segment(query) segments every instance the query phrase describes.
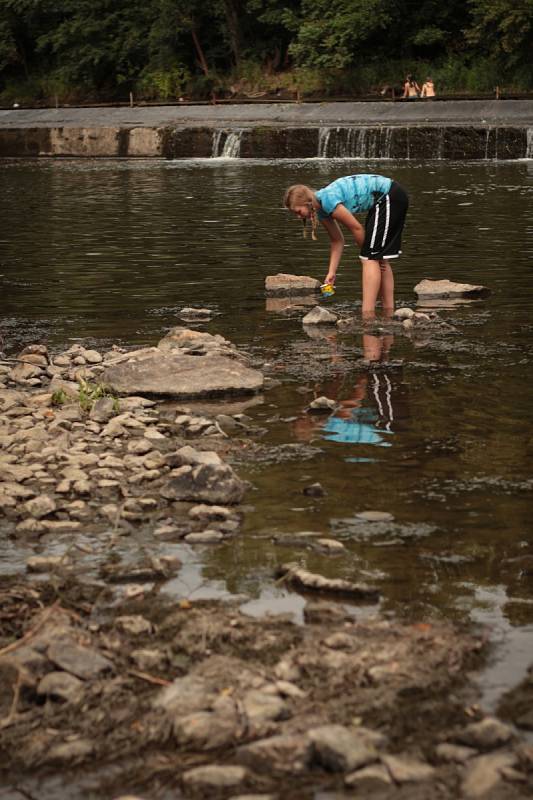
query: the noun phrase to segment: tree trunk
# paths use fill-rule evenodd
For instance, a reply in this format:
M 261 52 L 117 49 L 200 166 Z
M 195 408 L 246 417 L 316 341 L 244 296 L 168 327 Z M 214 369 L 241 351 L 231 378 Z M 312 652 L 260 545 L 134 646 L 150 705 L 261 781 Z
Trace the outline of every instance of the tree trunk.
M 209 76 L 209 70 L 206 59 L 194 28 L 192 28 L 191 33 L 193 41 L 200 64 L 205 76 Z
M 224 0 L 224 4 L 226 20 L 231 49 L 233 54 L 235 65 L 238 66 L 240 62 L 241 44 L 241 33 L 239 21 L 238 6 L 239 0 Z

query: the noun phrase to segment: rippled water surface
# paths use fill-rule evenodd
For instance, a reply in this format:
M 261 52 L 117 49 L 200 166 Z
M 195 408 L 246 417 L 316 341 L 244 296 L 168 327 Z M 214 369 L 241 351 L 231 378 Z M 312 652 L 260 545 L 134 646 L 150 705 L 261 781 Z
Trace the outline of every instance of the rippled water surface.
M 354 161 L 251 162 L 53 161 L 2 162 L 0 298 L 2 348 L 11 353 L 28 341 L 43 340 L 55 351 L 80 338 L 95 345 L 155 343 L 169 327 L 179 323 L 177 313 L 185 306 L 208 306 L 218 313 L 205 330 L 226 336 L 264 363 L 278 383 L 246 411 L 263 429 L 264 458 L 236 465 L 253 483 L 244 536 L 230 545 L 209 550 L 196 563 L 195 579 L 208 591 L 252 592 L 251 613 L 299 606 L 271 581 L 274 564 L 299 557 L 311 570 L 378 583 L 383 593 L 382 609 L 407 616 L 483 621 L 501 641 L 500 658 L 486 679 L 489 696 L 521 674 L 530 656 L 533 629 L 532 450 L 531 365 L 532 361 L 533 163 L 358 162 Z M 443 309 L 441 316 L 456 327 L 456 334 L 435 339 L 306 333 L 301 326 L 302 311 L 264 300 L 264 276 L 291 271 L 322 278 L 326 271 L 328 240 L 303 241 L 299 224 L 280 207 L 283 190 L 290 183 L 305 182 L 318 187 L 343 174 L 368 170 L 392 176 L 404 185 L 412 198 L 402 257 L 395 270 L 398 303 L 415 305 L 413 287 L 423 276 L 486 284 L 493 292 L 488 300 Z M 348 554 L 338 559 L 273 543 L 273 535 L 315 530 L 344 541 Z M 347 246 L 331 308 L 344 314 L 360 306 L 360 274 L 354 247 Z M 312 397 L 323 394 L 341 401 L 341 410 L 326 422 L 303 412 Z M 369 508 L 392 512 L 393 523 L 362 524 L 354 515 Z M 365 370 L 357 362 L 368 353 L 380 354 L 387 363 L 377 370 Z M 326 490 L 323 498 L 304 495 L 303 489 L 318 480 Z

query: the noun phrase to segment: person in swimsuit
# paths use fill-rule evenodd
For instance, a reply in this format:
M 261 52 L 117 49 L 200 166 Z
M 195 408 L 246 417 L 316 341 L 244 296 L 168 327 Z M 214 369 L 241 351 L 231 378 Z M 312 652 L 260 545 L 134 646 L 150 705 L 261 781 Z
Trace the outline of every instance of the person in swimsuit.
M 404 84 L 404 91 L 402 99 L 407 99 L 409 100 L 418 99 L 420 92 L 420 88 L 415 79 L 411 75 L 407 75 Z
M 433 99 L 436 95 L 433 81 L 431 77 L 427 77 L 422 87 L 421 94 L 421 98 L 429 99 Z

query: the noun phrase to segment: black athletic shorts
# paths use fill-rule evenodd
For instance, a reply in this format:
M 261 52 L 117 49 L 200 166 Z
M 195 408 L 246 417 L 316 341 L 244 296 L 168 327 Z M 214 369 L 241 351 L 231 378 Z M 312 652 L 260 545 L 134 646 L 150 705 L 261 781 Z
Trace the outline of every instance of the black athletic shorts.
M 407 194 L 401 185 L 393 181 L 390 190 L 387 194 L 379 196 L 376 202 L 369 211 L 365 221 L 365 237 L 360 256 L 361 260 L 377 260 L 398 258 L 401 253 L 401 239 L 409 203 Z

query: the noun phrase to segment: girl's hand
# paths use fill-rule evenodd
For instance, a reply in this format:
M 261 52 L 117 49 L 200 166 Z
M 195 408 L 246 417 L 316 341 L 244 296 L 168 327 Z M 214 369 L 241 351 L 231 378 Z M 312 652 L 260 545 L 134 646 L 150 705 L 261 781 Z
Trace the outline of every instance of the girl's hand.
M 329 284 L 334 285 L 336 280 L 336 273 L 328 272 L 323 282 L 325 284 Z

